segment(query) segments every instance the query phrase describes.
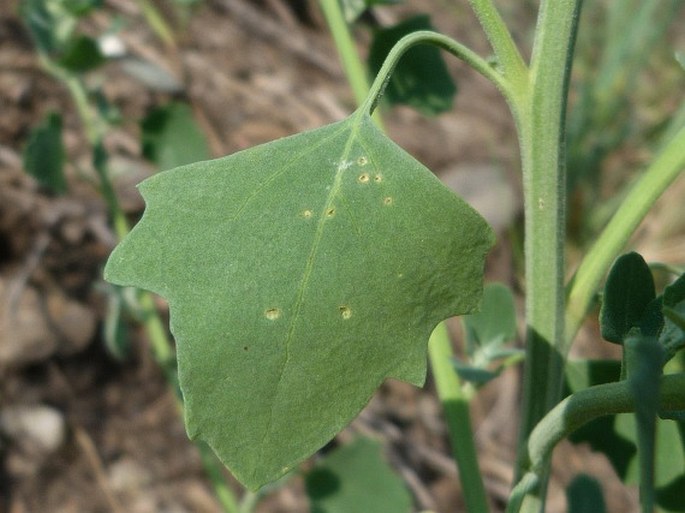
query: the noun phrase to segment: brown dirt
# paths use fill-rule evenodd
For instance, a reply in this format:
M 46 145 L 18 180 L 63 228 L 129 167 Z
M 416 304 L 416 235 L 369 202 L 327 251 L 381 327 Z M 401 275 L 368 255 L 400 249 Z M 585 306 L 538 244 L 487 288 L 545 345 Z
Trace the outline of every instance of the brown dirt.
M 44 460 L 34 461 L 31 450 L 0 440 L 0 513 L 131 512 L 220 512 L 194 445 L 188 441 L 172 396 L 140 330 L 132 330 L 132 352 L 121 362 L 105 350 L 101 331 L 108 297 L 100 272 L 115 240 L 101 196 L 92 185 L 93 173 L 84 133 L 67 91 L 40 68 L 29 37 L 16 15 L 17 0 L 0 3 L 0 289 L 4 305 L 18 305 L 22 315 L 12 325 L 14 341 L 31 348 L 0 370 L 0 411 L 14 405 L 48 405 L 62 415 L 67 429 L 64 442 Z M 216 156 L 340 119 L 354 106 L 322 19 L 312 1 L 260 0 L 207 0 L 178 34 L 178 49 L 167 48 L 153 35 L 135 0 L 106 0 L 106 7 L 83 27 L 95 33 L 106 29 L 117 15 L 126 20 L 121 36 L 132 53 L 168 71 L 182 85 L 178 96 L 188 98 Z M 415 494 L 417 510 L 462 511 L 463 505 L 440 411 L 431 383 L 423 391 L 399 382 L 387 382 L 355 423 L 338 437 L 341 443 L 357 433 L 375 436 L 385 441 L 388 458 Z M 517 150 L 510 116 L 494 88 L 459 64 L 449 64 L 461 87 L 454 112 L 429 120 L 408 109 L 397 108 L 385 116 L 392 138 L 432 169 L 443 171 L 454 162 L 495 163 L 503 169 L 518 197 Z M 175 95 L 146 88 L 113 61 L 98 75 L 106 95 L 122 112 L 122 122 L 106 137 L 122 205 L 133 219 L 140 214 L 143 205 L 131 185 L 152 172 L 140 154 L 138 120 L 152 107 Z M 501 509 L 510 487 L 517 408 L 518 371 L 512 370 L 487 387 L 475 403 L 473 413 L 486 485 L 496 511 Z M 63 197 L 50 196 L 22 172 L 21 153 L 31 129 L 50 111 L 63 112 L 68 156 L 69 193 Z M 635 493 L 618 487 L 606 462 L 584 450 L 574 451 L 565 445 L 551 489 L 550 512 L 564 511 L 563 486 L 579 471 L 589 468 L 609 483 L 611 511 L 628 511 L 635 505 Z M 383 21 L 391 21 L 410 11 L 430 11 L 438 28 L 486 54 L 488 49 L 465 5 L 458 5 L 456 17 L 444 1 L 421 0 L 399 8 L 380 10 Z M 266 498 L 258 510 L 263 513 L 307 512 L 301 478 Z M 517 287 L 520 279 L 507 235 L 503 235 L 489 262 L 490 276 Z M 645 226 L 638 244 L 659 254 L 655 239 L 671 250 L 675 261 L 682 256 L 683 232 L 660 234 L 658 218 Z M 531 27 L 531 11 L 509 8 L 508 14 L 521 27 Z M 174 18 L 167 1 L 157 3 L 170 18 Z M 531 32 L 522 29 L 516 36 L 525 43 Z M 226 474 L 230 485 L 240 494 L 240 487 Z M 360 30 L 359 39 L 366 42 L 368 34 Z

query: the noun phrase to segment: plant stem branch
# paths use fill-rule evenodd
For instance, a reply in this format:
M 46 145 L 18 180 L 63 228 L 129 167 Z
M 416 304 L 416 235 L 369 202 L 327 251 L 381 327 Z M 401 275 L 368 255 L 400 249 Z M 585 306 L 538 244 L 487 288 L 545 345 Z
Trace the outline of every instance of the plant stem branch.
M 448 426 L 451 445 L 459 470 L 459 474 L 467 510 L 471 513 L 485 513 L 489 511 L 484 485 L 479 467 L 470 418 L 469 401 L 463 394 L 460 381 L 452 363 L 453 352 L 448 332 L 445 323 L 440 323 L 433 332 L 429 341 L 429 356 L 439 398 L 443 406 L 445 418 Z
M 634 412 L 636 406 L 630 383 L 626 380 L 623 381 L 598 385 L 579 391 L 561 401 L 553 410 L 548 413 L 531 434 L 528 445 L 529 465 L 530 471 L 539 472 L 555 446 L 564 438 L 588 422 L 602 416 Z M 685 372 L 661 377 L 660 383 L 659 407 L 664 410 L 685 410 Z
M 492 47 L 503 75 L 508 78 L 514 87 L 521 90 L 525 90 L 528 70 L 508 28 L 491 0 L 468 0 L 480 23 Z
M 566 320 L 565 351 L 567 352 L 592 303 L 601 280 L 647 213 L 661 195 L 685 169 L 685 127 L 682 127 L 664 148 L 629 192 L 612 218 L 583 259 L 569 286 L 567 315 Z
M 544 477 L 553 449 L 560 441 L 585 424 L 602 416 L 634 412 L 636 408 L 635 397 L 628 381 L 621 381 L 591 387 L 577 392 L 561 401 L 540 421 L 531 434 L 526 448 L 525 463 L 525 473 L 512 491 L 506 513 L 513 513 L 530 510 L 530 504 L 539 505 L 539 488 L 544 481 Z M 660 383 L 659 406 L 665 410 L 685 410 L 685 373 L 662 376 Z
M 495 85 L 502 93 L 514 111 L 518 111 L 520 107 L 520 101 L 519 96 L 509 81 L 505 78 L 484 59 L 467 47 L 444 35 L 430 31 L 417 31 L 403 37 L 396 44 L 389 53 L 374 81 L 361 107 L 362 112 L 373 113 L 381 98 L 391 74 L 404 53 L 412 47 L 421 44 L 431 44 L 439 47 L 465 62 Z

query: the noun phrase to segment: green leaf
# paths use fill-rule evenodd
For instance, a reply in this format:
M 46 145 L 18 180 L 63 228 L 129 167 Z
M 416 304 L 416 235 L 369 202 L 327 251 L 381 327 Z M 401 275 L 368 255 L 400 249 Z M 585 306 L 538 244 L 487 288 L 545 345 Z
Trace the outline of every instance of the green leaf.
M 479 312 L 461 318 L 467 336 L 467 352 L 472 359 L 476 359 L 476 352 L 486 350 L 493 351 L 502 347 L 504 343 L 514 340 L 517 334 L 516 314 L 513 295 L 508 287 L 499 283 L 489 283 L 484 287 L 483 304 Z
M 606 508 L 601 485 L 597 480 L 590 476 L 585 474 L 580 474 L 574 478 L 572 482 L 567 486 L 566 493 L 569 513 L 606 513 Z
M 621 344 L 632 328 L 639 327 L 645 318 L 652 311 L 647 308 L 656 297 L 654 281 L 650 270 L 643 258 L 638 253 L 632 252 L 618 258 L 610 270 L 605 286 L 603 300 L 600 315 L 600 324 L 602 337 L 608 341 Z
M 412 500 L 402 481 L 383 459 L 381 443 L 361 438 L 350 444 L 337 449 L 328 455 L 305 476 L 305 485 L 311 504 L 311 513 L 347 513 L 354 512 L 377 513 L 408 513 L 412 506 Z
M 80 17 L 85 15 L 89 13 L 93 10 L 99 8 L 103 5 L 103 0 L 62 0 L 62 4 L 67 11 L 74 16 Z
M 660 489 L 667 487 L 681 476 L 685 475 L 685 441 L 678 427 L 678 421 L 658 419 L 656 429 L 656 455 L 655 468 L 656 486 Z M 637 426 L 634 414 L 621 414 L 615 416 L 615 431 L 622 439 L 630 441 L 633 446 L 637 447 Z M 639 480 L 639 461 L 634 450 L 633 455 L 623 475 L 619 475 L 626 484 L 637 484 Z
M 501 372 L 501 368 L 492 371 L 485 368 L 472 366 L 455 359 L 453 361 L 453 365 L 461 380 L 470 382 L 476 385 L 481 385 L 485 384 L 499 376 Z
M 683 274 L 674 282 L 666 287 L 663 294 L 663 304 L 668 307 L 672 308 L 676 308 L 683 302 L 685 302 L 685 274 Z
M 23 0 L 19 5 L 20 12 L 23 22 L 27 27 L 38 49 L 44 52 L 48 53 L 56 50 L 60 43 L 57 32 L 60 25 L 60 21 L 48 8 L 46 0 Z
M 106 59 L 101 52 L 96 41 L 88 36 L 79 36 L 70 40 L 67 44 L 57 62 L 62 67 L 72 72 L 79 73 L 90 71 L 98 67 L 104 63 Z
M 664 289 L 663 301 L 664 326 L 659 336 L 659 341 L 665 350 L 665 357 L 666 361 L 670 360 L 680 350 L 685 347 L 685 274 L 679 277 L 676 281 Z
M 384 97 L 392 104 L 404 104 L 409 105 L 426 115 L 434 115 L 451 109 L 457 90 L 438 48 L 434 46 L 420 45 L 409 50 L 402 58 L 393 72 L 386 88 Z M 434 30 L 428 16 L 420 15 L 404 21 L 392 27 L 376 31 L 369 53 L 368 61 L 372 75 L 376 75 L 393 46 L 405 35 L 420 30 Z
M 107 291 L 107 307 L 102 329 L 102 334 L 106 348 L 111 355 L 117 360 L 122 361 L 128 356 L 130 350 L 129 335 L 127 328 L 127 323 L 124 322 L 122 312 L 125 306 L 124 289 L 117 287 L 111 286 Z
M 66 193 L 67 185 L 64 173 L 65 152 L 62 139 L 62 117 L 56 113 L 50 113 L 39 126 L 33 129 L 23 155 L 24 169 L 31 175 L 43 186 L 54 193 L 61 194 Z
M 172 331 L 177 339 L 180 381 L 186 403 L 186 425 L 190 436 L 205 439 L 240 480 L 253 489 L 279 477 L 330 440 L 362 409 L 378 386 L 389 376 L 421 386 L 425 379 L 427 339 L 436 324 L 449 316 L 472 312 L 481 302 L 484 256 L 493 243 L 493 232 L 475 211 L 445 187 L 433 174 L 383 135 L 364 112 L 360 111 L 343 121 L 246 150 L 224 158 L 178 168 L 149 178 L 139 188 L 148 206 L 140 222 L 112 254 L 104 271 L 108 281 L 149 289 L 169 299 Z
M 519 361 L 523 356 L 523 352 L 518 349 L 505 347 L 505 344 L 515 339 L 517 332 L 516 315 L 513 295 L 505 285 L 497 283 L 489 283 L 484 287 L 483 302 L 480 311 L 473 314 L 461 317 L 466 339 L 466 351 L 469 362 L 453 361 L 454 366 L 461 379 L 478 385 L 482 385 L 497 377 L 505 367 Z M 494 368 L 491 368 L 493 363 L 499 360 L 507 360 Z
M 196 123 L 190 106 L 184 103 L 173 102 L 163 107 L 156 108 L 141 122 L 143 151 L 144 156 L 157 164 L 160 169 L 164 170 L 211 158 L 206 138 Z
M 367 9 L 376 5 L 384 5 L 398 4 L 401 0 L 340 0 L 341 5 L 345 18 L 348 23 L 353 23 Z

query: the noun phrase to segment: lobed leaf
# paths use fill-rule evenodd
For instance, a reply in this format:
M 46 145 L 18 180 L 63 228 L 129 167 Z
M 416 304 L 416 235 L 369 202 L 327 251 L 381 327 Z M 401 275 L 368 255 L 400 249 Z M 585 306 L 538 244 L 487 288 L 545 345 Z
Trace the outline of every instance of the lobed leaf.
M 484 256 L 493 243 L 493 232 L 473 209 L 442 185 L 433 174 L 376 129 L 368 115 L 360 111 L 343 121 L 246 150 L 224 158 L 190 165 L 156 175 L 139 186 L 148 206 L 140 222 L 112 254 L 104 271 L 108 281 L 149 289 L 169 299 L 172 331 L 177 341 L 179 377 L 186 404 L 186 426 L 190 436 L 205 439 L 240 481 L 252 489 L 276 479 L 326 443 L 357 414 L 383 380 L 391 376 L 420 386 L 425 380 L 427 339 L 437 323 L 449 316 L 472 312 L 481 299 Z

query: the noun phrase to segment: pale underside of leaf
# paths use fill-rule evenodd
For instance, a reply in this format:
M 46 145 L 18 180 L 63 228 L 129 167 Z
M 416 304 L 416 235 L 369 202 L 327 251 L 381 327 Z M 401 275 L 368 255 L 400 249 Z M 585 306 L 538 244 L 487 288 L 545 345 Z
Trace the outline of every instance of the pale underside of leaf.
M 420 386 L 425 379 L 427 338 L 436 324 L 447 317 L 475 310 L 481 298 L 484 257 L 494 240 L 491 230 L 478 214 L 446 188 L 429 171 L 378 131 L 366 114 L 357 113 L 341 122 L 252 148 L 221 159 L 189 165 L 154 176 L 139 186 L 147 205 L 143 218 L 111 256 L 105 271 L 107 280 L 151 290 L 169 299 L 172 331 L 177 341 L 180 383 L 185 397 L 187 433 L 205 439 L 241 482 L 253 489 L 276 479 L 330 440 L 360 411 L 383 380 L 391 376 Z

